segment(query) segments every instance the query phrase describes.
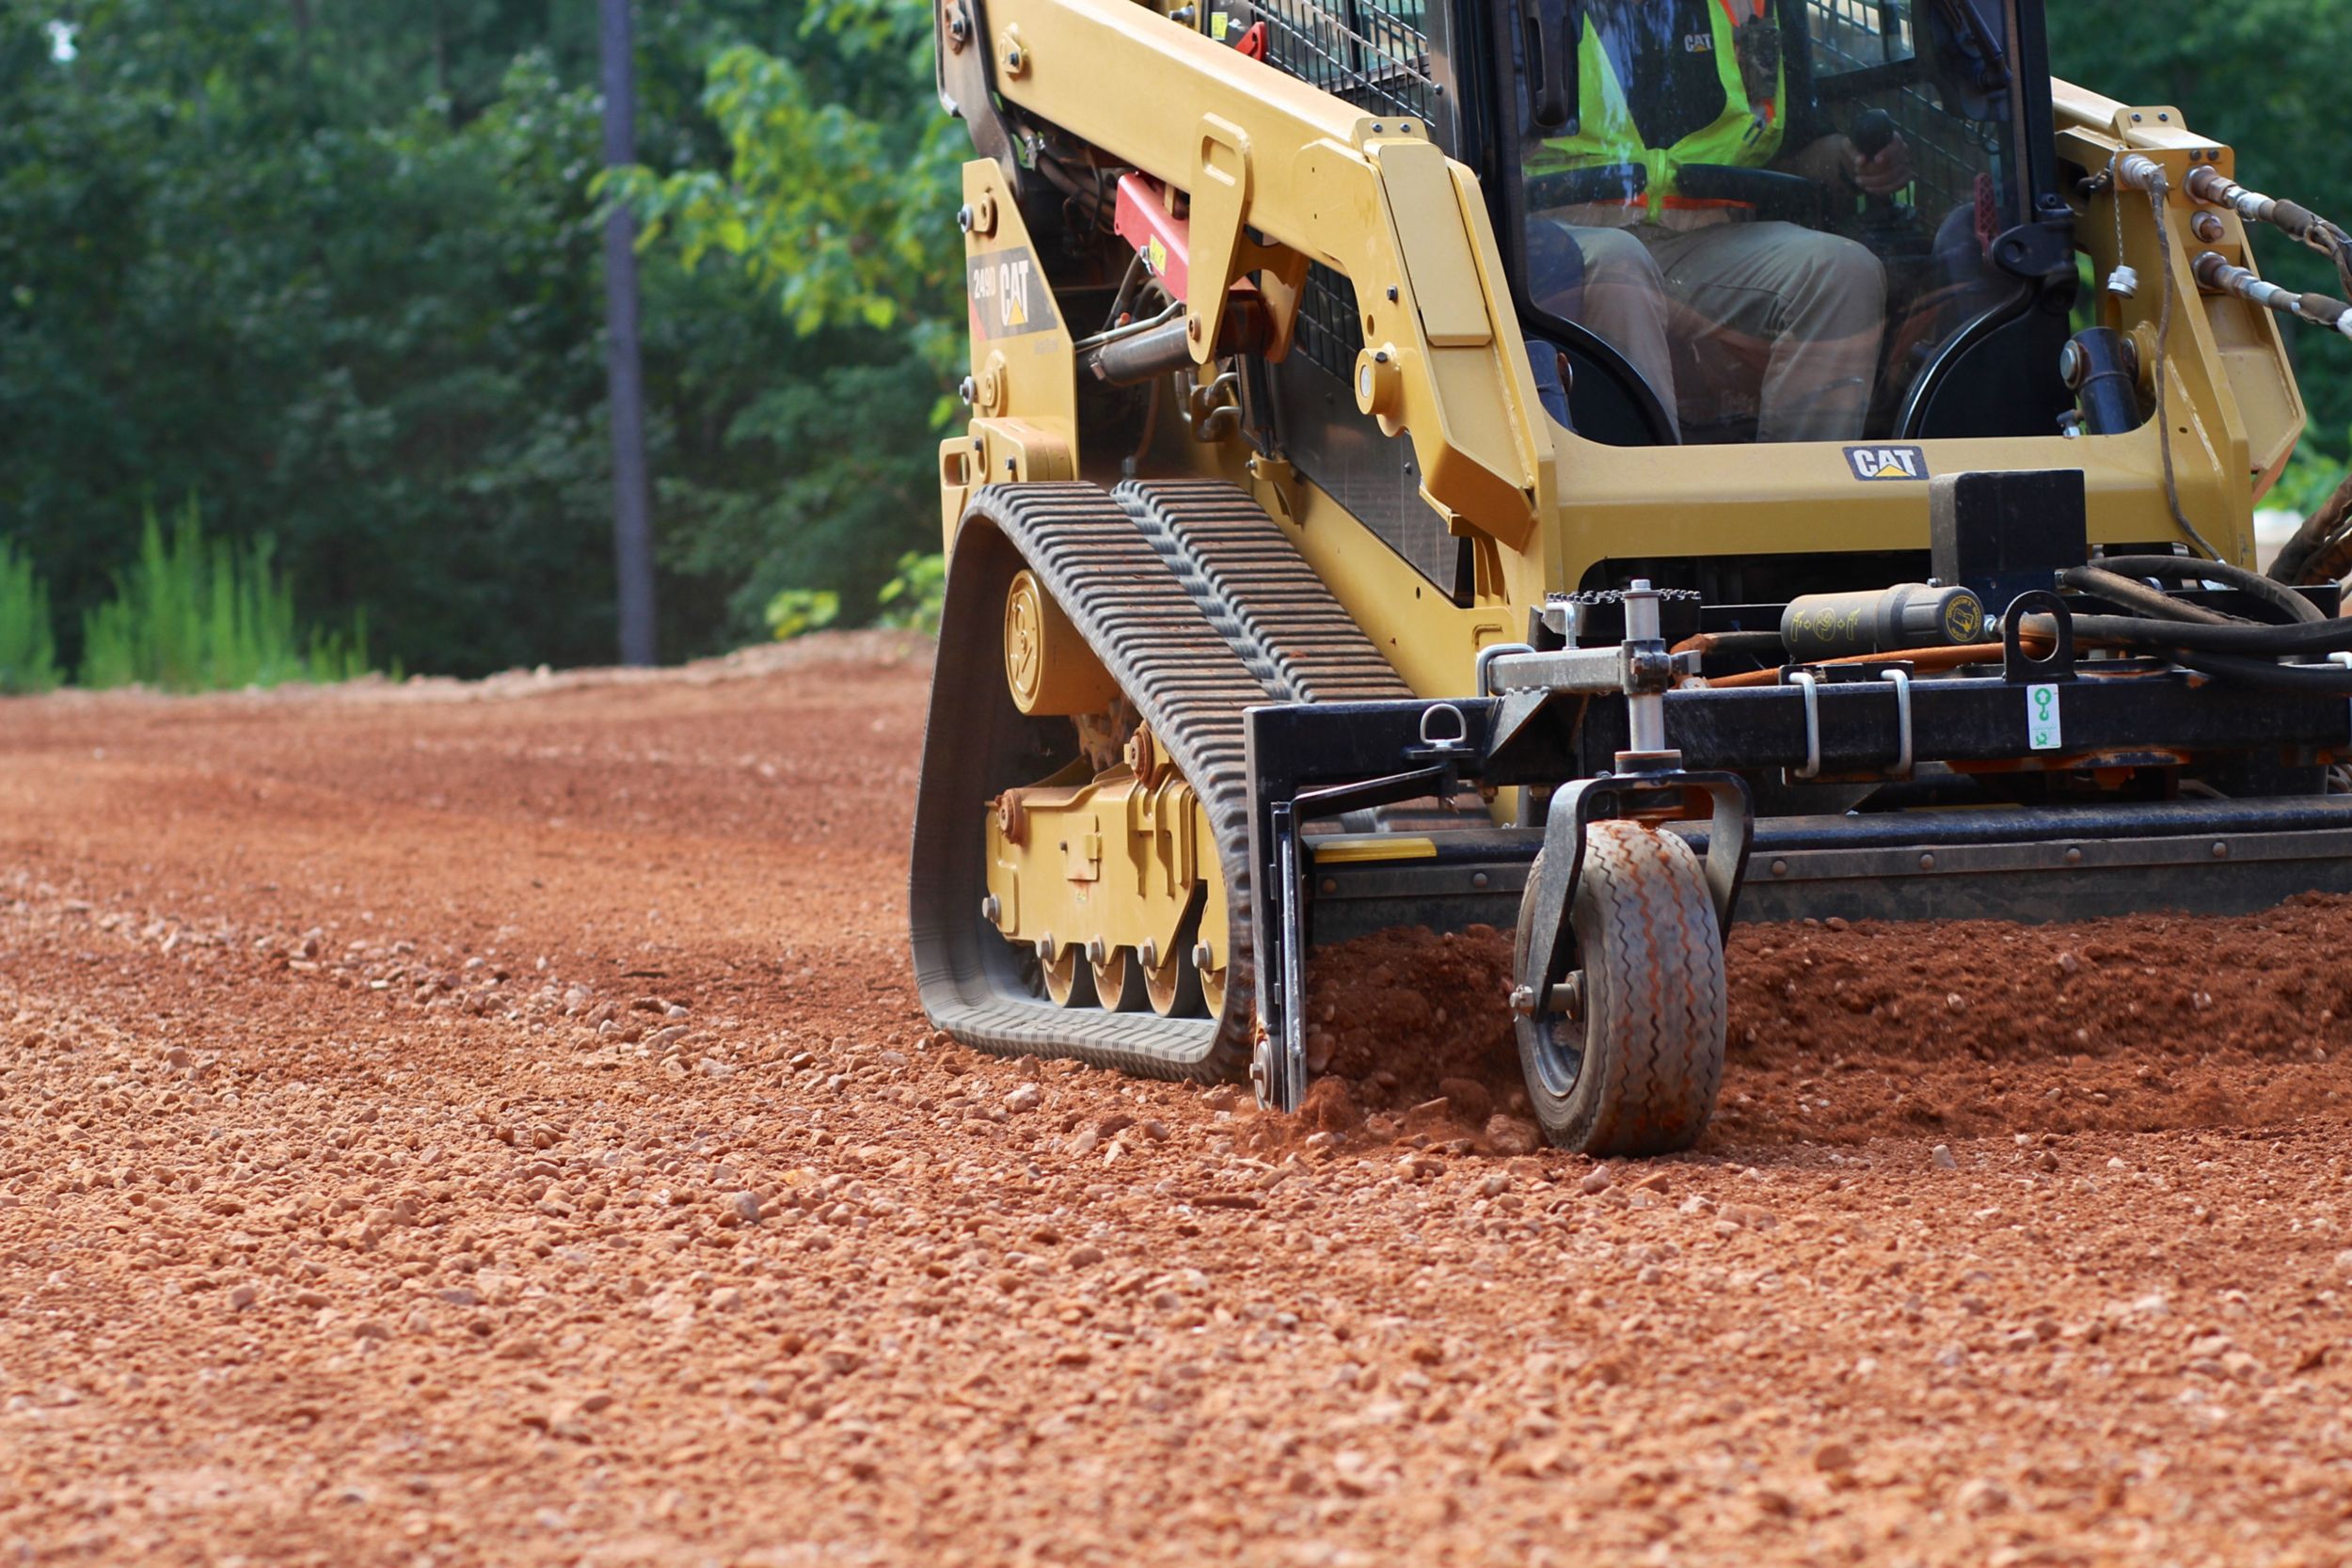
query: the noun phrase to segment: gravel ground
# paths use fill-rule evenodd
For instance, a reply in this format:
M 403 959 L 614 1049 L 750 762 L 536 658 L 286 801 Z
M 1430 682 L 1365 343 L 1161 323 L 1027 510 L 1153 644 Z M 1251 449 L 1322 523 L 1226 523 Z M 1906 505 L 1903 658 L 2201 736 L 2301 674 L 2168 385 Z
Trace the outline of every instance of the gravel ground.
M 81 696 L 0 704 L 0 1560 L 380 1563 L 2335 1563 L 2352 1554 L 2345 1108 L 2349 907 L 2312 901 L 2256 920 L 2048 928 L 1753 928 L 1734 943 L 1734 1052 L 1720 1127 L 1692 1156 L 1616 1169 L 1527 1147 L 1492 1032 L 1488 936 L 1397 944 L 1321 964 L 1319 997 L 1369 997 L 1389 1038 L 1326 1020 L 1327 1078 L 1307 1118 L 1263 1118 L 1235 1095 L 977 1056 L 932 1038 L 911 995 L 899 926 L 927 653 L 907 641 L 841 637 L 660 678 L 557 677 L 197 700 Z

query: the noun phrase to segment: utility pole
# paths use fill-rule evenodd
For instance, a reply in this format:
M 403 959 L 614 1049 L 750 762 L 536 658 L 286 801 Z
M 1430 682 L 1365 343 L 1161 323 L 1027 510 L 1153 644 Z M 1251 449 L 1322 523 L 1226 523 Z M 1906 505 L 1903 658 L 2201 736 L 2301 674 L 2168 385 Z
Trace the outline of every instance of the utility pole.
M 618 206 L 608 216 L 605 238 L 608 310 L 608 362 L 614 483 L 614 537 L 620 658 L 623 664 L 644 666 L 656 662 L 654 562 L 645 448 L 639 331 L 639 296 L 633 214 Z M 634 74 L 630 0 L 601 0 L 600 40 L 605 162 L 610 168 L 634 165 Z

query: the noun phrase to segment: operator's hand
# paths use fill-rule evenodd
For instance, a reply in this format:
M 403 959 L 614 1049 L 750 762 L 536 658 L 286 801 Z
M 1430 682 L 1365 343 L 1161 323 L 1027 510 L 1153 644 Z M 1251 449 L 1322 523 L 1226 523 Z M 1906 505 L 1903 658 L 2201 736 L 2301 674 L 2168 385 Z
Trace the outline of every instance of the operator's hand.
M 1875 155 L 1864 156 L 1849 138 L 1844 138 L 1843 171 L 1847 182 L 1866 195 L 1876 197 L 1890 195 L 1911 182 L 1914 176 L 1907 144 L 1898 133 Z

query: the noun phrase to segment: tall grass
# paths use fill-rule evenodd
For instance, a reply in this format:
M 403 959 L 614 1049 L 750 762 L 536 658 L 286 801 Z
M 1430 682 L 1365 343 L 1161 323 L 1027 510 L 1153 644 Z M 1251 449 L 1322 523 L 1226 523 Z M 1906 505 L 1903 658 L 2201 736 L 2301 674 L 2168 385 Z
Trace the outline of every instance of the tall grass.
M 13 694 L 48 691 L 59 684 L 48 594 L 30 560 L 19 556 L 12 543 L 0 540 L 0 693 Z
M 81 685 L 97 688 L 140 683 L 173 691 L 233 689 L 304 680 L 335 681 L 364 673 L 368 668 L 364 610 L 356 614 L 348 632 L 298 631 L 291 584 L 274 566 L 269 540 L 256 540 L 247 546 L 206 538 L 196 504 L 182 509 L 167 535 L 151 508 L 147 515 L 137 559 L 116 578 L 116 598 L 85 616 Z

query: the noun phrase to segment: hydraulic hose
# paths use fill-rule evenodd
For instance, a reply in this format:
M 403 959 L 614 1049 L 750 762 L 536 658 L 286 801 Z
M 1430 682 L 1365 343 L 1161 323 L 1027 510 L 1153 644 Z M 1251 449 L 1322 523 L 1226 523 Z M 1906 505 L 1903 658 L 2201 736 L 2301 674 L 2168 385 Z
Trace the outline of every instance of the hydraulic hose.
M 2221 582 L 2261 600 L 2279 610 L 2283 618 L 2292 622 L 2321 622 L 2327 617 L 2304 596 L 2264 575 L 2217 561 L 2167 555 L 2104 557 L 2096 563 L 2100 568 L 2122 577 L 2151 577 L 2182 581 L 2208 580 Z
M 2062 584 L 2131 608 L 2149 618 L 2213 625 L 2249 624 L 2204 607 L 2176 600 L 2142 581 L 2119 575 L 2101 566 L 2084 566 L 2066 569 L 2058 578 Z

